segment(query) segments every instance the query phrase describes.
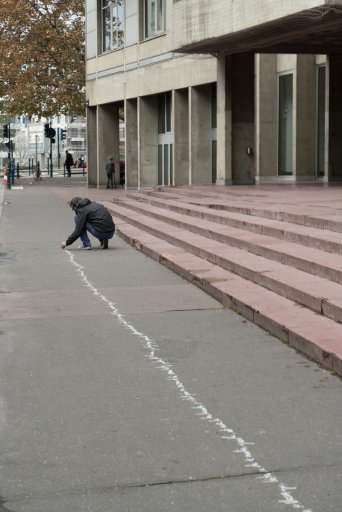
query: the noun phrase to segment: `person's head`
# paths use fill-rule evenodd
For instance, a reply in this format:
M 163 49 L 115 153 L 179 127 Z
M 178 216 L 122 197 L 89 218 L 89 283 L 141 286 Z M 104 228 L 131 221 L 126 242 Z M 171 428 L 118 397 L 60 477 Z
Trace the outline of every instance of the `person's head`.
M 73 211 L 75 211 L 79 202 L 82 199 L 79 197 L 76 197 L 72 198 L 69 204 Z
M 110 161 L 110 162 L 114 160 L 113 156 L 109 156 L 111 157 L 108 157 L 108 161 Z

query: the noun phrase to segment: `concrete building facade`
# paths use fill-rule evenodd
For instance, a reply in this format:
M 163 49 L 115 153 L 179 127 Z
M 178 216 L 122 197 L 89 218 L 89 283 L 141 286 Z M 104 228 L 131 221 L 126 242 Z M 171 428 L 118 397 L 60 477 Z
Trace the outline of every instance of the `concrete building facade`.
M 127 188 L 195 184 L 242 184 L 311 181 L 338 181 L 342 179 L 342 98 L 339 91 L 342 79 L 342 1 L 303 0 L 151 0 L 86 0 L 88 179 L 89 186 L 102 187 L 106 184 L 105 164 L 108 157 L 113 155 L 118 170 L 120 158 L 119 122 L 125 125 L 125 167 Z

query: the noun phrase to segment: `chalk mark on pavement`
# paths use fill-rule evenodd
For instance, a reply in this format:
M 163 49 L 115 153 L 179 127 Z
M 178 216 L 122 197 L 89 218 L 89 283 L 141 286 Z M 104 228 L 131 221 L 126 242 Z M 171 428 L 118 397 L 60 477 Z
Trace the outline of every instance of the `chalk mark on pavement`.
M 204 405 L 200 402 L 187 390 L 174 370 L 172 364 L 155 355 L 159 347 L 157 342 L 135 328 L 133 324 L 129 323 L 120 312 L 112 301 L 111 301 L 96 288 L 89 280 L 84 270 L 84 267 L 75 261 L 74 255 L 70 251 L 65 250 L 69 257 L 70 261 L 75 267 L 81 279 L 89 290 L 109 307 L 117 321 L 126 329 L 139 339 L 143 347 L 147 353 L 147 358 L 154 364 L 156 368 L 165 372 L 168 379 L 174 383 L 179 390 L 181 399 L 189 402 L 192 410 L 196 411 L 196 416 L 202 419 L 214 424 L 219 428 L 220 438 L 224 441 L 229 443 L 234 442 L 236 446 L 234 453 L 241 454 L 244 460 L 244 466 L 247 468 L 253 468 L 257 474 L 256 478 L 263 483 L 274 484 L 278 486 L 278 491 L 280 495 L 278 502 L 297 510 L 302 510 L 302 512 L 313 512 L 312 509 L 305 508 L 293 495 L 292 491 L 296 490 L 296 487 L 290 487 L 280 482 L 274 474 L 258 463 L 253 456 L 250 447 L 255 443 L 247 442 L 221 420 L 213 416 Z

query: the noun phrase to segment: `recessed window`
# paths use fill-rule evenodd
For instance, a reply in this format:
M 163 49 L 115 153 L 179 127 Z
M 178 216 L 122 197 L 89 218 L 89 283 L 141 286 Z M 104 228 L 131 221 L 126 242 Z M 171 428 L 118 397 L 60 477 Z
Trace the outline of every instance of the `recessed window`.
M 144 37 L 147 38 L 157 34 L 165 30 L 165 0 L 144 0 Z
M 171 124 L 172 102 L 172 96 L 170 91 L 158 95 L 158 133 L 160 134 L 171 133 Z
M 278 122 L 278 173 L 280 176 L 291 175 L 293 174 L 293 74 L 283 74 L 278 77 L 279 98 L 278 99 L 278 113 L 279 117 Z
M 322 177 L 325 173 L 325 129 L 326 127 L 325 114 L 326 106 L 325 108 L 326 98 L 325 100 L 326 92 L 326 66 L 318 66 L 317 73 L 317 91 L 316 134 L 316 157 L 317 177 Z
M 101 0 L 101 9 L 102 43 L 102 51 L 108 51 L 123 47 L 125 38 L 124 2 L 124 0 Z

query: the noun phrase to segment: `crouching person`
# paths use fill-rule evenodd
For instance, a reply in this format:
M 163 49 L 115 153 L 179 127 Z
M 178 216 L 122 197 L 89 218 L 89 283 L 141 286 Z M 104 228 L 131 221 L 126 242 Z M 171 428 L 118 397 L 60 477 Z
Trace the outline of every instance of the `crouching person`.
M 107 209 L 99 203 L 93 202 L 86 198 L 74 197 L 70 202 L 70 206 L 75 213 L 75 228 L 72 234 L 68 237 L 66 241 L 61 242 L 61 247 L 62 249 L 74 243 L 79 237 L 83 244 L 80 248 L 86 250 L 91 250 L 91 243 L 87 231 L 100 241 L 100 247 L 103 249 L 108 249 L 108 240 L 113 237 L 115 230 L 115 225 L 111 215 Z

